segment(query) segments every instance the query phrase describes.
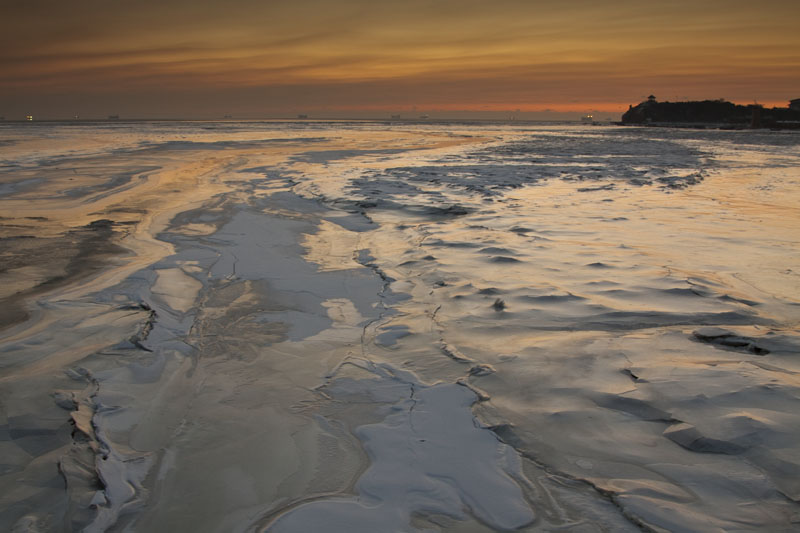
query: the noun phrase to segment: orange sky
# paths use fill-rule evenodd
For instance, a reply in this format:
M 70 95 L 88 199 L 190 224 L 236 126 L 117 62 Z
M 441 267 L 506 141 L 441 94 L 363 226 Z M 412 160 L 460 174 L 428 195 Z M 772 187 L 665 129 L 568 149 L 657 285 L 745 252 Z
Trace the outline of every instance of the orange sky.
M 529 112 L 546 110 L 581 112 L 596 110 L 618 114 L 652 92 L 662 100 L 724 98 L 736 102 L 786 106 L 788 99 L 800 97 L 800 1 L 680 0 L 658 2 L 561 0 L 557 1 L 515 0 L 474 1 L 428 0 L 245 0 L 215 1 L 161 0 L 4 0 L 0 25 L 0 114 L 11 120 L 31 112 L 44 118 L 94 115 L 216 117 L 228 112 L 240 117 L 291 116 L 299 112 L 333 116 L 444 111 Z

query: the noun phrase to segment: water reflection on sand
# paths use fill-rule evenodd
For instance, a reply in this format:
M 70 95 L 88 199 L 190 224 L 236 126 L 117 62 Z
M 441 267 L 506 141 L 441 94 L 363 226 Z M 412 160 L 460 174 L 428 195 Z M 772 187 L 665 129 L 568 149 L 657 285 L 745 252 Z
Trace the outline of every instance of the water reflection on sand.
M 800 521 L 800 464 L 798 399 L 800 291 L 799 137 L 780 133 L 450 124 L 392 125 L 373 123 L 225 123 L 3 126 L 0 177 L 1 286 L 0 403 L 2 410 L 0 525 L 21 530 L 209 531 L 546 530 L 789 530 Z

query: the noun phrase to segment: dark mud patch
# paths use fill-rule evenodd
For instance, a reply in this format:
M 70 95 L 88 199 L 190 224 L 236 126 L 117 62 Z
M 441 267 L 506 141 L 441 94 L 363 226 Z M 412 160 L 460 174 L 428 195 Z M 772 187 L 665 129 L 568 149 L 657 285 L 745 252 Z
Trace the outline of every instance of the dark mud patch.
M 115 257 L 127 254 L 128 250 L 116 244 L 120 236 L 113 221 L 100 218 L 85 226 L 67 231 L 60 236 L 41 238 L 29 235 L 16 235 L 0 238 L 0 256 L 3 260 L 0 269 L 0 330 L 25 321 L 29 315 L 25 304 L 26 300 L 93 275 L 102 269 Z M 35 232 L 37 228 L 22 228 L 24 233 Z M 31 282 L 30 270 L 37 273 Z
M 724 349 L 738 351 L 748 352 L 757 355 L 765 355 L 770 353 L 770 350 L 760 344 L 754 339 L 739 335 L 732 331 L 717 327 L 704 327 L 698 329 L 693 332 L 693 338 L 698 341 L 716 346 Z

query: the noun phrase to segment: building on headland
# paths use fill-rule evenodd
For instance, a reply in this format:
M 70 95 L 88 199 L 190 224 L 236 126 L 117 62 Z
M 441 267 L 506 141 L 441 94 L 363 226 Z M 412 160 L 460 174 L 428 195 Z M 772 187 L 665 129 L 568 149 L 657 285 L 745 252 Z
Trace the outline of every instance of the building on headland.
M 790 99 L 789 108 L 793 110 L 800 111 L 800 98 L 791 100 Z

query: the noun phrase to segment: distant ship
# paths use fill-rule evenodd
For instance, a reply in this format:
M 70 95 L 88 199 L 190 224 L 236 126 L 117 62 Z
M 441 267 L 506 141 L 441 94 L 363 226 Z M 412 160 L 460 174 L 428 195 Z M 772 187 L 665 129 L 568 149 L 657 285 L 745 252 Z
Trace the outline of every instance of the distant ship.
M 395 120 L 399 120 L 401 117 L 401 115 L 397 114 L 393 115 L 391 115 L 391 119 Z
M 593 122 L 593 116 L 590 114 L 581 117 L 581 122 L 587 124 L 592 124 Z
M 427 119 L 431 117 L 427 114 L 424 114 L 420 116 L 420 119 Z
M 308 115 L 306 114 L 298 114 L 297 117 L 297 119 L 308 119 Z
M 226 119 L 231 119 L 232 117 L 232 115 L 230 114 L 225 114 L 223 118 Z
M 108 120 L 119 120 L 119 115 L 108 115 Z
M 31 115 L 26 115 L 26 120 L 29 121 L 33 121 L 33 116 Z

